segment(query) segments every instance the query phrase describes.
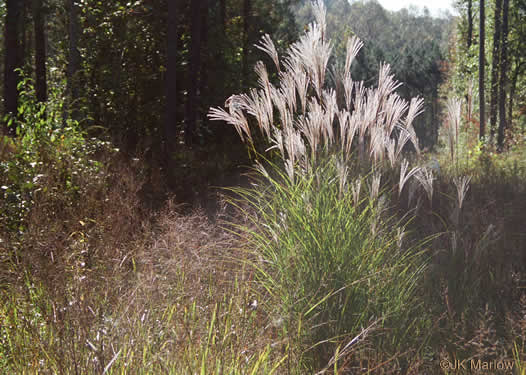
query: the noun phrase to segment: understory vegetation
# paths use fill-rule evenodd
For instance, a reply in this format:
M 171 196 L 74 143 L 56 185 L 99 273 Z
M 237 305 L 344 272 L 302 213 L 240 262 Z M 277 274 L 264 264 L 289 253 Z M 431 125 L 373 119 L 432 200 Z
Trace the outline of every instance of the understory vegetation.
M 35 103 L 31 79 L 23 80 L 17 138 L 0 137 L 0 372 L 18 374 L 400 374 L 494 373 L 498 363 L 513 368 L 513 373 L 526 374 L 526 148 L 526 134 L 514 134 L 508 152 L 490 153 L 465 124 L 460 100 L 452 98 L 447 103 L 437 151 L 422 152 L 413 124 L 424 108 L 422 98 L 406 100 L 396 93 L 400 85 L 387 64 L 381 65 L 377 81 L 372 86 L 352 79 L 352 64 L 363 45 L 356 35 L 347 39 L 345 64 L 334 68 L 331 62 L 332 45 L 326 34 L 326 8 L 318 1 L 314 7 L 315 19 L 300 38 L 280 55 L 268 34 L 258 44 L 270 64 L 256 63 L 257 87 L 228 99 L 224 108 L 211 108 L 208 117 L 233 125 L 255 163 L 242 184 L 215 190 L 216 208 L 182 206 L 158 180 L 143 158 L 131 158 L 108 143 L 94 138 L 74 120 L 64 121 L 60 95 L 52 90 L 47 104 Z M 452 368 L 457 362 L 476 363 L 480 367 Z M 151 195 L 166 196 L 161 209 Z

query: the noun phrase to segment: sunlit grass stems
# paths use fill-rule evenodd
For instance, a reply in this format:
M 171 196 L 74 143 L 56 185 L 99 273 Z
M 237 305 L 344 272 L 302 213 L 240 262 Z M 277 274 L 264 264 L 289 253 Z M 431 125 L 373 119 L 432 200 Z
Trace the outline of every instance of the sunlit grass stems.
M 389 202 L 396 192 L 400 195 L 407 180 L 415 176 L 431 201 L 433 194 L 433 174 L 425 168 L 412 168 L 408 174 L 408 162 L 401 156 L 408 142 L 419 153 L 418 141 L 412 123 L 422 110 L 423 100 L 416 97 L 407 102 L 394 92 L 401 84 L 394 79 L 387 64 L 380 67 L 377 87 L 369 88 L 351 78 L 351 64 L 363 44 L 356 36 L 348 40 L 346 61 L 342 68 L 328 74 L 332 45 L 327 37 L 324 2 L 314 2 L 315 22 L 311 23 L 303 36 L 288 48 L 281 60 L 270 37 L 266 36 L 257 47 L 269 55 L 278 73 L 279 87 L 272 84 L 266 66 L 260 61 L 254 69 L 259 77 L 258 87 L 245 94 L 231 96 L 225 104 L 228 109 L 212 108 L 208 117 L 232 124 L 242 139 L 255 149 L 250 125 L 253 120 L 276 157 L 272 163 L 256 165 L 263 180 L 257 187 L 237 190 L 253 206 L 249 213 L 254 225 L 242 228 L 252 252 L 258 281 L 269 297 L 267 308 L 288 339 L 297 339 L 302 350 L 316 349 L 323 352 L 314 357 L 334 364 L 338 357 L 346 357 L 355 348 L 345 345 L 366 327 L 388 327 L 392 330 L 384 338 L 392 351 L 407 338 L 406 334 L 414 322 L 410 317 L 415 308 L 414 293 L 425 263 L 417 250 L 403 247 L 400 240 L 405 229 L 387 214 Z M 327 78 L 333 76 L 336 90 L 327 86 Z
M 292 347 L 300 348 L 312 358 L 310 350 L 316 350 L 316 359 L 326 361 L 336 348 L 361 333 L 362 328 L 373 326 L 372 332 L 380 332 L 381 328 L 389 328 L 389 334 L 382 339 L 371 337 L 377 346 L 384 346 L 387 351 L 396 351 L 400 344 L 414 342 L 408 334 L 415 322 L 413 313 L 419 308 L 415 293 L 425 267 L 424 254 L 415 248 L 406 248 L 401 241 L 403 229 L 396 220 L 386 215 L 382 200 L 372 197 L 364 180 L 360 198 L 356 199 L 356 192 L 350 189 L 340 192 L 337 161 L 333 158 L 325 161 L 311 173 L 299 176 L 292 182 L 287 174 L 271 164 L 272 175 L 267 174 L 260 168 L 262 183 L 252 189 L 236 189 L 244 201 L 250 201 L 253 225 L 244 228 L 258 281 L 267 294 L 266 309 L 285 337 L 295 343 Z

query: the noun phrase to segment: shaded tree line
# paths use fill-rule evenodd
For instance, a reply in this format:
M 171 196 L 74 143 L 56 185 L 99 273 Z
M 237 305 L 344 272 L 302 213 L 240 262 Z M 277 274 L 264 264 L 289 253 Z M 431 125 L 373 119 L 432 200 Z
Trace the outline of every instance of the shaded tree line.
M 16 120 L 18 101 L 17 87 L 21 80 L 20 70 L 33 79 L 39 101 L 46 102 L 48 87 L 57 87 L 63 90 L 65 101 L 64 118 L 77 121 L 94 135 L 106 135 L 128 150 L 149 149 L 172 154 L 177 152 L 179 145 L 200 146 L 221 140 L 230 131 L 207 123 L 206 113 L 209 106 L 223 104 L 227 96 L 251 85 L 255 79 L 251 67 L 261 56 L 253 46 L 264 33 L 271 33 L 284 46 L 295 38 L 294 20 L 289 8 L 293 1 L 235 0 L 148 0 L 107 2 L 68 0 L 0 0 L 0 13 L 5 42 L 0 49 L 4 56 L 2 69 L 4 76 L 2 113 Z M 3 121 L 4 132 L 14 133 L 15 126 L 7 127 L 7 121 Z
M 451 82 L 456 92 L 466 97 L 468 107 L 472 106 L 473 94 L 468 82 L 478 82 L 474 91 L 478 93 L 479 131 L 479 138 L 490 145 L 495 145 L 500 152 L 504 149 L 506 141 L 506 132 L 512 132 L 514 123 L 524 128 L 525 119 L 522 113 L 526 97 L 524 75 L 526 64 L 525 40 L 526 36 L 526 2 L 522 0 L 481 0 L 477 2 L 470 0 L 458 0 L 457 5 L 459 12 L 457 41 L 453 53 L 454 63 Z

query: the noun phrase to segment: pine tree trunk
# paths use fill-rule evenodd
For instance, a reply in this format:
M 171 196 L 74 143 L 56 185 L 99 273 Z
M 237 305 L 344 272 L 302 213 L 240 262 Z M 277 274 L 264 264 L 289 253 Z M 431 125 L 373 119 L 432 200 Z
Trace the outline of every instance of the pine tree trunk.
M 480 12 L 479 51 L 479 101 L 480 123 L 480 139 L 483 140 L 485 136 L 485 5 L 484 0 L 480 0 Z
M 177 65 L 177 44 L 178 40 L 177 31 L 177 2 L 174 0 L 168 1 L 167 42 L 167 57 L 166 86 L 166 108 L 165 127 L 164 131 L 165 135 L 165 151 L 169 152 L 175 149 L 177 140 L 177 85 L 176 81 Z
M 35 44 L 35 64 L 36 86 L 35 88 L 36 92 L 37 101 L 42 102 L 47 102 L 47 91 L 46 68 L 46 39 L 43 6 L 42 0 L 34 0 L 33 9 L 34 24 Z
M 219 9 L 220 27 L 224 37 L 225 36 L 226 28 L 226 0 L 219 0 Z
M 208 99 L 209 95 L 208 90 L 208 67 L 209 59 L 208 36 L 208 18 L 209 4 L 208 0 L 202 0 L 202 8 L 201 13 L 202 17 L 201 22 L 201 49 L 202 53 L 201 58 L 200 75 L 199 86 L 199 90 L 201 101 L 206 107 L 209 103 Z M 202 118 L 203 125 L 207 120 L 206 111 L 203 111 Z
M 243 45 L 242 68 L 242 76 L 243 84 L 244 88 L 247 88 L 249 83 L 249 60 L 248 62 L 249 54 L 249 40 L 250 26 L 251 4 L 251 0 L 244 0 L 243 5 Z
M 69 98 L 69 107 L 70 115 L 73 120 L 79 120 L 78 100 L 80 96 L 79 93 L 79 74 L 81 67 L 81 57 L 78 48 L 78 44 L 80 31 L 78 11 L 78 7 L 75 0 L 67 0 L 67 7 L 69 14 L 69 26 L 68 30 L 69 38 L 69 58 L 67 72 L 67 90 Z
M 503 150 L 504 142 L 504 132 L 507 126 L 506 119 L 506 113 L 505 109 L 506 99 L 507 75 L 508 63 L 507 49 L 508 45 L 508 28 L 509 0 L 503 0 L 502 34 L 501 64 L 499 88 L 500 93 L 499 98 L 499 115 L 500 119 L 499 123 L 497 144 L 499 152 Z
M 5 32 L 5 56 L 4 79 L 4 109 L 6 114 L 11 113 L 17 115 L 18 97 L 17 85 L 20 79 L 19 73 L 14 70 L 21 67 L 20 54 L 19 50 L 20 44 L 18 30 L 21 20 L 21 12 L 22 4 L 20 0 L 6 0 L 6 7 Z M 14 135 L 15 129 L 10 127 L 6 132 Z
M 31 33 L 31 29 L 22 26 L 27 19 L 26 5 L 26 1 L 22 0 L 21 2 L 20 19 L 18 31 L 19 39 L 18 57 L 19 65 L 22 69 L 27 56 L 31 56 L 30 52 L 32 36 Z
M 199 105 L 198 96 L 200 63 L 201 45 L 201 0 L 192 0 L 191 5 L 191 33 L 190 56 L 190 62 L 188 78 L 189 78 L 189 85 L 185 129 L 185 142 L 189 147 L 193 143 L 195 138 L 197 113 Z
M 491 81 L 490 117 L 490 140 L 493 141 L 497 124 L 498 102 L 499 92 L 498 88 L 499 80 L 500 58 L 501 36 L 501 20 L 502 0 L 495 0 L 495 10 L 494 21 L 495 19 L 493 42 L 492 64 Z

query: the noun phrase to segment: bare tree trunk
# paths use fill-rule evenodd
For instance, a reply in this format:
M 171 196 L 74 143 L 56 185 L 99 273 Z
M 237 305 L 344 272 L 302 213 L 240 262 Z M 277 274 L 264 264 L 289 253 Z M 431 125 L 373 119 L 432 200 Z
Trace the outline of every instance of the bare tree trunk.
M 79 105 L 78 101 L 80 96 L 79 93 L 79 75 L 81 67 L 81 57 L 78 48 L 78 44 L 80 31 L 78 11 L 78 7 L 75 0 L 67 0 L 67 7 L 69 14 L 69 26 L 68 30 L 69 38 L 69 58 L 67 72 L 67 90 L 68 94 L 70 115 L 73 120 L 79 120 Z
M 168 1 L 167 47 L 167 60 L 166 83 L 166 112 L 164 134 L 165 132 L 165 151 L 169 152 L 175 149 L 177 140 L 177 85 L 176 81 L 177 65 L 177 44 L 178 40 L 177 31 L 177 2 L 174 0 Z
M 198 97 L 200 63 L 201 45 L 201 0 L 192 0 L 191 5 L 191 34 L 190 55 L 189 76 L 188 74 L 189 84 L 188 97 L 186 114 L 185 133 L 185 142 L 189 147 L 193 142 L 195 137 L 197 113 L 199 104 Z
M 208 41 L 208 26 L 209 4 L 208 0 L 202 0 L 201 9 L 201 13 L 202 17 L 201 22 L 201 49 L 202 53 L 201 58 L 200 72 L 199 89 L 200 97 L 203 104 L 209 105 L 209 95 L 208 88 L 209 90 L 208 73 L 209 54 Z M 202 118 L 202 125 L 208 121 L 208 117 L 206 115 L 206 111 L 203 111 L 201 118 Z
M 432 138 L 432 148 L 434 148 L 434 146 L 438 144 L 438 137 L 439 121 L 437 117 L 439 117 L 437 115 L 439 111 L 438 104 L 439 106 L 438 99 L 438 87 L 435 87 L 432 92 L 432 122 L 433 126 L 432 127 L 433 131 Z
M 501 66 L 499 88 L 500 92 L 499 99 L 499 115 L 500 119 L 499 123 L 497 145 L 499 151 L 503 151 L 504 141 L 504 132 L 507 126 L 506 119 L 506 113 L 505 109 L 506 99 L 507 74 L 508 64 L 507 48 L 508 44 L 508 28 L 509 0 L 503 0 L 502 34 Z
M 223 32 L 225 32 L 226 26 L 226 0 L 219 0 L 220 10 L 220 15 L 221 25 Z
M 244 0 L 243 5 L 243 45 L 242 68 L 242 79 L 244 88 L 248 87 L 249 81 L 249 64 L 248 60 L 249 52 L 249 37 L 250 27 L 251 5 L 251 0 Z
M 480 123 L 480 139 L 483 140 L 485 136 L 485 80 L 485 47 L 484 49 L 485 41 L 485 5 L 484 0 L 480 0 L 480 20 L 479 43 L 479 101 Z
M 20 21 L 18 30 L 19 36 L 19 40 L 18 57 L 19 65 L 22 69 L 26 60 L 26 56 L 30 56 L 31 42 L 32 41 L 31 28 L 27 28 L 22 26 L 27 18 L 26 1 L 22 0 L 21 5 Z
M 37 102 L 47 102 L 47 91 L 46 68 L 46 40 L 43 4 L 43 0 L 34 0 L 33 7 L 34 28 L 35 40 L 35 61 L 36 89 Z
M 498 87 L 499 81 L 500 57 L 501 35 L 501 20 L 502 0 L 495 0 L 495 8 L 494 21 L 495 19 L 493 42 L 492 62 L 491 83 L 490 115 L 490 139 L 492 143 L 493 141 L 497 125 L 498 101 L 499 93 Z
M 6 114 L 11 113 L 17 115 L 18 97 L 17 85 L 20 79 L 19 73 L 14 69 L 21 68 L 20 53 L 19 51 L 20 45 L 18 30 L 21 20 L 22 1 L 18 0 L 6 0 L 6 7 L 5 34 L 5 59 L 4 82 L 4 110 Z M 16 129 L 12 128 L 7 128 L 6 132 L 14 135 Z

